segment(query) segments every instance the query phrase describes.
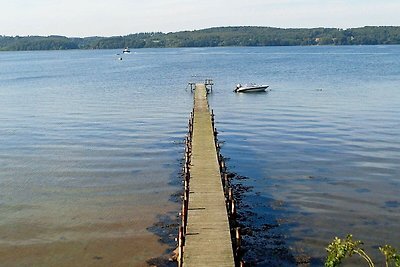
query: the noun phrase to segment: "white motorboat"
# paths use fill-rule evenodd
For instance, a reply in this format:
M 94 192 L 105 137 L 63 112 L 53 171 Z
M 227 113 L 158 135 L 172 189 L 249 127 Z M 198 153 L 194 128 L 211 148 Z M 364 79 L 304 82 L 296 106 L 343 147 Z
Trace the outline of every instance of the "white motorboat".
M 131 52 L 127 46 L 123 51 L 123 53 L 126 53 L 124 54 L 129 53 L 127 54 L 131 53 Z
M 263 92 L 270 86 L 266 85 L 262 85 L 252 84 L 244 85 L 238 84 L 234 90 L 234 92 L 238 93 L 243 92 L 243 93 L 248 92 Z

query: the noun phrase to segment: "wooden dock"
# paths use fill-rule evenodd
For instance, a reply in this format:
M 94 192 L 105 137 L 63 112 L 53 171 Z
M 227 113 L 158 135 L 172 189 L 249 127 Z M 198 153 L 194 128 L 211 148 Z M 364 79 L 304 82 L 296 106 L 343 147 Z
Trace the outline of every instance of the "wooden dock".
M 193 124 L 191 143 L 190 167 L 190 182 L 188 188 L 188 202 L 186 222 L 182 263 L 181 264 L 186 267 L 216 266 L 220 267 L 225 266 L 235 266 L 231 237 L 223 185 L 221 181 L 221 175 L 218 155 L 216 147 L 212 117 L 208 105 L 206 84 L 195 84 L 194 101 Z

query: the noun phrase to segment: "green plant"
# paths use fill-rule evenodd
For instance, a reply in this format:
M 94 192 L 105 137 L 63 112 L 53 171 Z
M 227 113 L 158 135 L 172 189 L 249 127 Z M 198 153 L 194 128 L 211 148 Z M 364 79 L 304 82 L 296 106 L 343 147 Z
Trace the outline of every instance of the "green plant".
M 389 267 L 391 263 L 393 263 L 395 267 L 400 267 L 400 255 L 393 247 L 389 245 L 386 245 L 382 247 L 379 247 L 379 250 L 384 254 L 386 262 L 386 267 Z
M 346 239 L 342 240 L 337 237 L 335 237 L 333 241 L 329 244 L 327 249 L 328 255 L 325 264 L 326 267 L 335 267 L 340 265 L 343 259 L 350 257 L 356 254 L 360 255 L 363 259 L 367 261 L 369 267 L 374 267 L 374 264 L 371 259 L 360 246 L 360 245 L 364 244 L 360 241 L 352 241 L 352 234 L 347 235 Z
M 350 257 L 357 254 L 363 258 L 367 262 L 369 267 L 373 267 L 375 266 L 371 258 L 366 254 L 364 250 L 361 246 L 363 243 L 360 241 L 354 241 L 350 233 L 343 241 L 337 237 L 330 243 L 326 249 L 328 253 L 325 263 L 325 267 L 334 267 L 339 266 L 346 257 Z M 400 267 L 400 254 L 396 250 L 396 249 L 389 245 L 384 246 L 379 248 L 379 249 L 385 257 L 386 267 L 393 266 Z

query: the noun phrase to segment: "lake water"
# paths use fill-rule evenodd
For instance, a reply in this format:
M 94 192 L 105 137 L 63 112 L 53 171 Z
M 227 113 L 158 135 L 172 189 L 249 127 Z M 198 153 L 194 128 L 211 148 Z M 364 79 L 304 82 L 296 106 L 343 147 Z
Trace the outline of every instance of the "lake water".
M 239 221 L 246 233 L 244 241 L 246 261 L 261 266 L 293 266 L 304 260 L 314 266 L 322 265 L 326 246 L 335 236 L 344 237 L 349 233 L 364 241 L 366 250 L 382 265 L 382 260 L 377 247 L 386 243 L 400 248 L 400 91 L 400 46 L 344 46 L 334 47 L 189 48 L 173 49 L 140 49 L 120 60 L 116 50 L 13 52 L 0 52 L 0 266 L 146 266 L 148 260 L 165 254 L 171 247 L 173 236 L 167 236 L 168 242 L 160 242 L 167 218 L 173 221 L 181 206 L 170 198 L 180 190 L 180 172 L 188 117 L 192 107 L 192 94 L 184 88 L 193 75 L 214 78 L 215 85 L 209 101 L 216 114 L 216 126 L 230 173 L 234 173 L 233 183 L 240 192 Z M 273 91 L 259 94 L 236 94 L 231 91 L 238 82 L 268 83 Z

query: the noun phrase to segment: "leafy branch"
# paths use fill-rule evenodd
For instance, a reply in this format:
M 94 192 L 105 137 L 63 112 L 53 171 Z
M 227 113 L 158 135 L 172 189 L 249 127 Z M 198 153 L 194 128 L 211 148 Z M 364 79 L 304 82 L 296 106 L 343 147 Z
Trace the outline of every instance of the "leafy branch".
M 389 267 L 391 263 L 393 263 L 395 267 L 400 267 L 400 255 L 393 247 L 389 245 L 386 245 L 382 247 L 379 247 L 379 250 L 384 254 L 386 261 L 386 267 Z
M 326 249 L 328 253 L 325 263 L 325 267 L 335 267 L 340 265 L 345 258 L 351 257 L 355 254 L 357 254 L 367 262 L 369 267 L 373 267 L 375 266 L 371 258 L 369 257 L 361 246 L 364 244 L 360 241 L 353 241 L 351 233 L 343 240 L 337 237 L 330 243 Z M 384 246 L 379 248 L 379 249 L 385 257 L 386 263 L 386 267 L 393 266 L 400 267 L 400 254 L 393 247 L 389 245 Z
M 352 241 L 352 235 L 348 235 L 345 240 L 342 240 L 337 237 L 334 238 L 333 242 L 329 244 L 327 249 L 328 255 L 325 264 L 326 267 L 335 267 L 340 265 L 343 259 L 350 257 L 356 254 L 360 255 L 362 258 L 366 260 L 370 267 L 375 266 L 371 259 L 360 246 L 360 245 L 364 244 L 360 241 Z

